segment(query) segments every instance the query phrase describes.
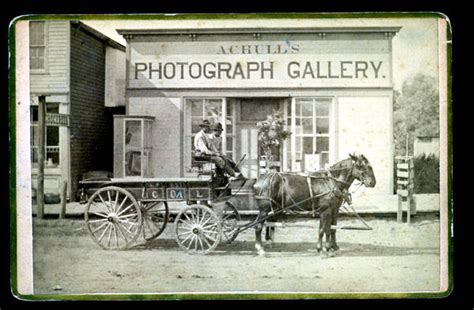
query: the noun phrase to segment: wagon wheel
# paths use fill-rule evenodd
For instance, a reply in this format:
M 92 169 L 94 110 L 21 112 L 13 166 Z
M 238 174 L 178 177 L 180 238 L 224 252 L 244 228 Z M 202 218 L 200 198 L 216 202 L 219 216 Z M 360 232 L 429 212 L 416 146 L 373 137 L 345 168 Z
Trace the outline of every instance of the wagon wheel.
M 142 218 L 141 212 L 138 204 L 135 198 L 126 190 L 115 186 L 109 186 L 97 190 L 90 198 L 86 206 L 85 213 L 85 220 L 87 228 L 95 242 L 105 249 L 123 249 L 131 247 L 141 232 Z
M 141 207 L 143 222 L 143 236 L 145 240 L 151 240 L 157 237 L 162 233 L 166 226 L 168 222 L 169 218 L 169 212 L 168 205 L 166 201 L 159 201 L 157 202 L 141 203 Z
M 221 222 L 222 230 L 222 240 L 229 244 L 236 238 L 239 232 L 239 224 L 241 217 L 237 209 L 230 202 L 226 202 L 226 203 L 219 207 L 215 208 L 217 216 L 218 216 Z
M 220 221 L 219 219 L 213 210 L 206 206 L 200 205 L 190 205 L 192 206 L 185 207 L 178 215 L 175 221 L 176 231 L 176 239 L 179 246 L 183 249 L 190 253 L 206 254 L 212 251 L 219 243 L 222 232 Z

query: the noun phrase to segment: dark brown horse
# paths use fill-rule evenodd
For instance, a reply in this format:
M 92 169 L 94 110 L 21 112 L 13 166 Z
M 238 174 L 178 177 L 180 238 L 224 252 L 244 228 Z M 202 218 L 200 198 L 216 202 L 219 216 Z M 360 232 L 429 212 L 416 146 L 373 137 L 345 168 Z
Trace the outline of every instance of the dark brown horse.
M 310 211 L 320 214 L 320 224 L 317 248 L 318 252 L 323 249 L 323 237 L 326 236 L 325 251 L 338 250 L 335 228 L 331 230 L 331 226 L 337 224 L 337 216 L 339 208 L 347 197 L 348 189 L 356 178 L 367 187 L 375 187 L 376 181 L 372 167 L 367 159 L 362 155 L 350 155 L 350 158 L 341 161 L 332 166 L 325 174 L 317 173 L 307 175 L 273 172 L 260 176 L 254 185 L 254 191 L 256 196 L 259 213 L 256 226 L 256 242 L 255 246 L 259 255 L 264 254 L 261 238 L 262 228 L 267 218 L 277 222 L 279 216 L 285 212 Z

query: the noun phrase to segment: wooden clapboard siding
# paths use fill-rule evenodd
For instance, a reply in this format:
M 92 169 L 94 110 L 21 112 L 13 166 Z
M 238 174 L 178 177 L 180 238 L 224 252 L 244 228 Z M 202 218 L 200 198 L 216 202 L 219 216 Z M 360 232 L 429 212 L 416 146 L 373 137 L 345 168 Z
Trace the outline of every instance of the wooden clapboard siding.
M 45 30 L 47 47 L 46 50 L 46 69 L 43 71 L 36 71 L 32 70 L 30 76 L 30 87 L 32 93 L 65 93 L 69 92 L 68 80 L 69 78 L 69 42 L 70 38 L 69 33 L 69 21 L 47 21 Z
M 94 170 L 103 170 L 112 171 L 113 165 L 113 138 L 112 111 L 104 107 L 105 93 L 105 55 L 106 46 L 103 41 L 81 28 L 81 24 L 71 23 L 71 42 L 70 65 L 71 74 L 70 79 L 71 90 L 70 95 L 71 105 L 70 114 L 71 124 L 70 128 L 72 197 L 76 197 L 78 182 L 81 178 L 83 173 Z

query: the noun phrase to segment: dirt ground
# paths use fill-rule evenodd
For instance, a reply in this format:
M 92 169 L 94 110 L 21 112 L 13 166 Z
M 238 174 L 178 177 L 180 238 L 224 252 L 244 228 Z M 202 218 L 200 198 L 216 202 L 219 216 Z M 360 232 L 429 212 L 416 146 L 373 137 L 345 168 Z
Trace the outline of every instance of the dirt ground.
M 275 242 L 271 248 L 266 244 L 266 256 L 257 256 L 254 247 L 254 230 L 243 231 L 231 245 L 221 245 L 209 255 L 189 255 L 180 250 L 174 239 L 174 226 L 171 222 L 160 237 L 152 241 L 144 242 L 129 250 L 117 251 L 103 250 L 91 239 L 83 225 L 83 221 L 75 219 L 57 220 L 34 220 L 34 282 L 35 294 L 118 293 L 216 292 L 393 292 L 434 291 L 439 289 L 439 219 L 435 216 L 417 216 L 411 226 L 405 223 L 397 224 L 395 219 L 367 219 L 372 231 L 350 230 L 338 230 L 338 241 L 340 249 L 333 258 L 316 252 L 316 230 L 319 220 L 305 219 L 289 222 L 277 229 Z M 342 219 L 339 224 L 361 226 L 360 222 L 350 219 Z

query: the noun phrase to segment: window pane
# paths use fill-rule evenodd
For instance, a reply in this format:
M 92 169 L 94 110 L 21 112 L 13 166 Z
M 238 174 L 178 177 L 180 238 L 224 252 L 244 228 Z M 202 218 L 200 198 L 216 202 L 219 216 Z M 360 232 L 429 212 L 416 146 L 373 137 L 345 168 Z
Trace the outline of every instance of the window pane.
M 126 121 L 126 145 L 127 147 L 140 148 L 141 146 L 141 121 L 137 120 L 132 120 L 134 121 Z
M 313 105 L 311 101 L 310 102 L 306 102 L 302 103 L 301 108 L 302 106 L 301 115 L 303 116 L 307 116 L 312 117 L 313 115 Z
M 58 146 L 59 144 L 59 127 L 53 126 L 47 126 L 46 131 L 47 129 L 46 140 L 46 145 L 49 146 Z
M 329 164 L 329 154 L 327 153 L 322 153 L 320 156 L 320 165 L 319 169 L 327 169 Z
M 305 155 L 308 154 L 313 154 L 313 137 L 304 137 L 303 140 L 303 152 Z
M 295 144 L 296 150 L 295 150 L 298 155 L 299 152 L 299 157 L 297 154 L 296 159 L 301 160 L 302 143 L 302 138 L 300 137 L 296 137 L 296 142 Z
M 258 99 L 241 99 L 241 114 L 240 119 L 243 121 L 256 121 L 254 122 L 262 121 L 266 119 L 268 115 L 272 115 L 274 110 L 279 110 L 279 99 L 272 99 L 260 98 Z
M 328 134 L 329 132 L 329 118 L 317 118 L 316 121 L 317 134 Z
M 194 100 L 192 99 L 187 101 L 191 103 L 192 111 L 192 116 L 201 117 L 203 117 L 203 101 L 201 100 Z
M 207 100 L 206 104 L 205 105 L 205 116 L 208 121 L 212 124 L 218 123 L 222 121 L 222 100 Z
M 30 109 L 30 114 L 31 122 L 37 122 L 38 120 L 38 107 L 36 106 L 31 106 Z
M 202 120 L 202 119 L 197 118 L 193 118 L 192 121 L 192 129 L 191 129 L 193 134 L 194 134 L 200 131 L 201 129 L 202 128 L 198 125 L 201 124 Z
M 329 138 L 327 137 L 319 137 L 316 139 L 317 147 L 316 152 L 319 153 L 323 152 L 324 151 L 329 151 Z
M 38 144 L 38 126 L 36 125 L 30 127 L 30 140 L 31 146 L 37 146 Z
M 30 45 L 44 45 L 45 40 L 44 35 L 44 30 L 45 22 L 32 21 L 29 25 L 30 37 Z
M 59 113 L 59 104 L 57 103 L 47 103 L 46 106 L 46 112 L 49 113 Z
M 302 119 L 303 130 L 303 134 L 312 134 L 313 132 L 313 119 Z
M 226 118 L 226 126 L 225 131 L 226 129 L 226 134 L 232 134 L 233 132 L 232 120 L 228 118 L 227 120 Z
M 317 101 L 316 104 L 316 115 L 319 116 L 329 116 L 329 101 Z
M 228 136 L 226 138 L 226 151 L 228 152 L 232 152 L 233 148 L 233 138 Z
M 46 158 L 49 164 L 50 161 L 53 165 L 58 165 L 59 163 L 59 154 L 58 150 L 51 150 L 46 153 Z

